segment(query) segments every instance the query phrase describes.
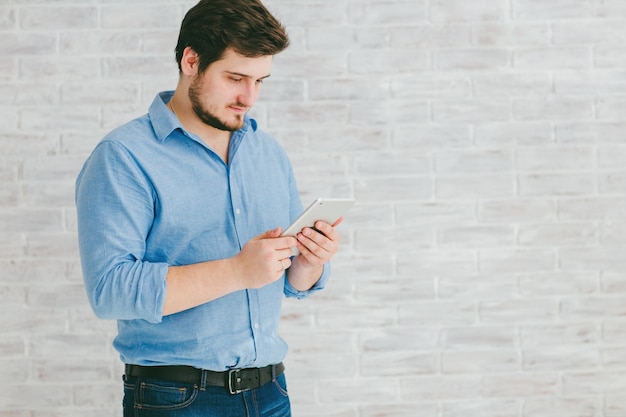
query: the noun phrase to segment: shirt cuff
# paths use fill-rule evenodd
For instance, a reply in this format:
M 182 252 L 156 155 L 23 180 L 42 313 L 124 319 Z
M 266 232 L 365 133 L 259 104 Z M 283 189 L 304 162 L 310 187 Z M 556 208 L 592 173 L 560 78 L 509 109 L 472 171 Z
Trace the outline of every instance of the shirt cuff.
M 303 291 L 299 291 L 292 286 L 287 278 L 285 278 L 284 291 L 286 297 L 293 298 L 301 299 L 305 298 L 318 291 L 324 289 L 327 282 L 330 276 L 330 264 L 328 263 L 324 265 L 322 274 L 316 283 L 309 290 Z

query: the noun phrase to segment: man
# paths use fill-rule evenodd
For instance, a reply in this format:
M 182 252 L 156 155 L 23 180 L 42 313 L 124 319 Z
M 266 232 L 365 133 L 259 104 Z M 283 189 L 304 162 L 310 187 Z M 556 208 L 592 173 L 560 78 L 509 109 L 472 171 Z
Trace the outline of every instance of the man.
M 303 298 L 324 287 L 329 275 L 328 261 L 338 251 L 339 237 L 333 226 L 321 221 L 293 237 L 281 237 L 281 232 L 302 210 L 292 168 L 283 149 L 246 114 L 256 101 L 263 80 L 270 76 L 272 57 L 289 45 L 283 26 L 256 0 L 202 0 L 187 13 L 181 26 L 176 53 L 180 76 L 176 91 L 158 93 L 147 114 L 110 132 L 96 147 L 77 178 L 76 195 L 80 252 L 87 293 L 95 313 L 101 318 L 118 320 L 118 334 L 113 343 L 125 364 L 123 416 L 291 416 L 282 362 L 288 348 L 277 332 L 282 296 Z M 301 254 L 292 258 L 292 246 L 299 248 Z

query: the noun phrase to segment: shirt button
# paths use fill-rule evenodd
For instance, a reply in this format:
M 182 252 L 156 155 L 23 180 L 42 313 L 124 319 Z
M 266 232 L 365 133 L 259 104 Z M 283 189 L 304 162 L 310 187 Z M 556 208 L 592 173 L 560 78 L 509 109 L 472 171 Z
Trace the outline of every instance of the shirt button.
M 236 209 L 235 211 L 237 215 L 239 215 L 241 211 L 240 209 Z
M 259 328 L 259 324 L 258 323 L 254 323 L 254 328 L 257 329 Z

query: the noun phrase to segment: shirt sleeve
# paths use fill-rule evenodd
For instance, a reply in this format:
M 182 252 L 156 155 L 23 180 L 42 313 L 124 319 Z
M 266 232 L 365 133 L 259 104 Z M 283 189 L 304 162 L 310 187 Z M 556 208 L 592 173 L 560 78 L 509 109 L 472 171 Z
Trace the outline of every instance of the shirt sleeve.
M 166 289 L 165 277 L 169 266 L 165 263 L 144 261 L 146 242 L 154 217 L 154 199 L 152 187 L 135 160 L 123 146 L 110 141 L 104 141 L 98 145 L 83 167 L 76 181 L 76 198 L 79 247 L 85 285 L 89 301 L 96 315 L 101 318 L 123 320 L 142 319 L 155 324 L 161 321 Z
M 330 263 L 325 263 L 322 274 L 313 287 L 305 291 L 299 291 L 292 286 L 286 276 L 285 278 L 284 293 L 286 297 L 291 297 L 299 299 L 305 298 L 318 291 L 323 290 L 330 276 Z M 302 203 L 300 198 L 296 181 L 292 166 L 289 162 L 288 164 L 290 195 L 290 220 L 293 221 L 302 213 L 303 209 Z

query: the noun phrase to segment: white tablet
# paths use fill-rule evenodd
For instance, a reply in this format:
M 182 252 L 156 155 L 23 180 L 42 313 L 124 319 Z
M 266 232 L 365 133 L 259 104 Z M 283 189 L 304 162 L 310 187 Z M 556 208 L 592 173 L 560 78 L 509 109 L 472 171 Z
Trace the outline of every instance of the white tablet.
M 313 228 L 316 221 L 323 221 L 332 224 L 348 210 L 356 201 L 350 198 L 318 198 L 309 205 L 303 212 L 282 234 L 282 236 L 296 236 L 303 228 L 308 227 Z M 292 252 L 295 257 L 300 253 L 297 247 L 292 247 Z

